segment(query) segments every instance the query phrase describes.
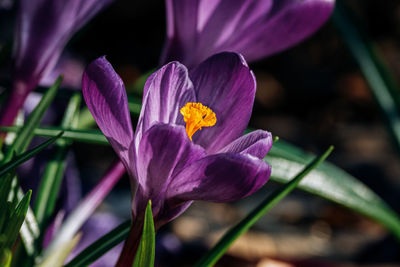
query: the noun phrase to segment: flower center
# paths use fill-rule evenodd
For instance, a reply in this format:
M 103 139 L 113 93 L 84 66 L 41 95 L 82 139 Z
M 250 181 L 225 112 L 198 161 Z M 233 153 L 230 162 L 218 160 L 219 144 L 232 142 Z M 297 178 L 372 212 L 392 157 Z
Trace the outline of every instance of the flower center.
M 203 127 L 207 127 L 214 126 L 216 122 L 216 116 L 214 112 L 209 108 L 200 103 L 194 103 L 188 102 L 185 106 L 180 109 L 180 113 L 183 115 L 186 126 L 186 131 L 191 141 L 194 133 L 199 130 Z

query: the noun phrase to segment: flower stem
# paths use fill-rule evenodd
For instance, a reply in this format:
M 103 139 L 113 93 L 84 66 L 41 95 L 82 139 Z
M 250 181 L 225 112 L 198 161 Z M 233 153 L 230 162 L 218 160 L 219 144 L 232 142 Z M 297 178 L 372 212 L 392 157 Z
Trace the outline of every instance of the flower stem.
M 2 106 L 0 114 L 0 126 L 6 126 L 13 125 L 14 122 L 19 110 L 21 109 L 28 95 L 31 90 L 25 83 L 19 82 L 15 82 L 13 86 L 12 90 Z M 5 133 L 1 133 L 2 139 L 5 135 Z
M 124 246 L 117 262 L 116 267 L 131 267 L 135 258 L 142 234 L 144 222 L 144 219 L 142 215 L 141 217 L 137 217 L 133 219 L 129 234 L 124 244 Z

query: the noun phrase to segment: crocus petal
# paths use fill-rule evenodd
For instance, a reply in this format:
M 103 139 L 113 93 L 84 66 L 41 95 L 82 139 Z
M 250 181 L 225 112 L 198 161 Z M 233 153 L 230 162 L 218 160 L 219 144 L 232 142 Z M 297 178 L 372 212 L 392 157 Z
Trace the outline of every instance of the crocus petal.
M 139 188 L 136 197 L 136 210 L 142 211 L 146 206 L 149 199 L 152 200 L 153 215 L 156 216 L 160 207 L 160 202 L 164 199 L 166 190 L 170 181 L 171 177 L 194 161 L 199 159 L 205 156 L 205 152 L 203 148 L 190 141 L 183 126 L 174 126 L 169 124 L 157 123 L 152 126 L 142 137 L 139 147 L 139 152 L 137 155 L 137 161 Z
M 328 18 L 333 10 L 334 0 L 257 0 L 253 1 L 243 0 L 239 1 L 223 0 L 166 0 L 167 18 L 167 40 L 163 53 L 161 62 L 165 63 L 171 60 L 177 60 L 192 68 L 211 55 L 225 51 L 232 51 L 240 53 L 249 61 L 253 61 L 283 50 L 299 42 L 317 30 Z
M 234 153 L 249 154 L 256 157 L 260 159 L 264 158 L 271 148 L 273 142 L 271 133 L 261 130 L 256 130 L 237 139 L 220 150 L 218 153 Z
M 130 116 L 125 88 L 121 79 L 104 56 L 90 63 L 83 74 L 82 85 L 83 94 L 85 101 L 97 124 L 125 165 L 129 170 L 133 161 L 132 156 L 129 150 L 133 141 L 133 133 Z
M 4 104 L 0 113 L 0 125 L 9 125 L 13 123 L 18 111 L 22 106 L 27 96 L 37 85 L 43 76 L 52 70 L 59 58 L 66 44 L 76 31 L 81 27 L 102 9 L 114 0 L 20 0 L 15 32 L 13 61 L 14 65 L 13 72 L 13 87 L 8 99 Z
M 201 200 L 219 202 L 227 202 L 234 201 L 252 194 L 265 184 L 270 176 L 271 168 L 267 163 L 259 159 L 248 154 L 242 154 L 226 153 L 224 154 L 216 154 L 208 156 L 195 162 L 183 170 L 176 176 L 172 180 L 167 192 L 167 198 L 172 199 L 171 202 L 179 203 L 189 200 Z
M 21 0 L 18 13 L 17 24 L 15 39 L 15 71 L 16 79 L 21 80 L 30 80 L 34 77 L 37 83 L 40 78 L 53 68 L 57 61 L 64 47 L 73 34 L 97 13 L 114 0 L 67 0 L 63 1 L 45 0 Z
M 152 74 L 148 79 L 144 87 L 144 93 L 142 109 L 136 130 L 136 134 L 135 143 L 137 148 L 142 135 L 146 131 L 151 127 L 154 122 L 159 122 L 177 124 L 184 124 L 183 118 L 178 111 L 188 102 L 195 102 L 195 95 L 192 83 L 189 78 L 188 71 L 185 66 L 177 62 L 171 62 Z
M 214 153 L 242 135 L 247 126 L 250 118 L 256 90 L 256 81 L 254 75 L 247 65 L 242 56 L 234 53 L 222 53 L 211 57 L 201 64 L 190 73 L 196 91 L 197 101 L 212 109 L 215 113 L 217 118 L 217 122 L 213 127 L 205 128 L 194 134 L 193 139 L 195 143 L 199 144 L 205 148 L 209 154 Z

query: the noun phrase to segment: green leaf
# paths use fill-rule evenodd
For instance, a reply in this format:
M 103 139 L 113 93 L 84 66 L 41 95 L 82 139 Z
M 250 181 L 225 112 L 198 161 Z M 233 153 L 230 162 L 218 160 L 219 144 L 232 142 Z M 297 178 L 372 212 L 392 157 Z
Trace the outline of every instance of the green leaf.
M 78 119 L 78 123 L 77 128 L 82 129 L 90 128 L 92 126 L 96 124 L 94 119 L 91 113 L 87 107 L 83 107 L 81 111 Z
M 48 108 L 55 96 L 58 88 L 63 78 L 59 77 L 56 81 L 43 96 L 40 102 L 35 108 L 27 119 L 23 127 L 19 130 L 16 138 L 7 153 L 3 161 L 4 162 L 8 162 L 13 156 L 14 152 L 20 154 L 25 151 L 34 135 L 34 129 L 37 128 L 45 112 Z
M 99 239 L 89 246 L 79 254 L 72 260 L 67 264 L 63 267 L 74 267 L 87 266 L 99 258 L 111 249 L 126 239 L 128 235 L 131 224 L 130 220 L 121 224 L 117 227 Z
M 13 170 L 18 166 L 30 159 L 53 143 L 63 134 L 63 132 L 59 132 L 59 134 L 54 137 L 53 137 L 39 145 L 31 149 L 16 157 L 7 163 L 1 166 L 0 169 L 0 177 L 2 177 L 6 174 Z
M 4 232 L 6 235 L 6 242 L 3 244 L 4 248 L 12 249 L 11 248 L 18 236 L 19 231 L 25 218 L 28 209 L 32 191 L 30 189 L 25 195 L 21 201 L 19 203 L 16 208 L 11 214 L 11 215 Z
M 328 162 L 325 162 L 315 169 L 299 184 L 299 188 L 306 191 L 339 204 L 371 218 L 384 225 L 400 240 L 400 220 L 398 216 L 383 200 L 364 184 L 341 169 Z M 282 183 L 286 182 L 305 165 L 313 156 L 283 141 L 275 143 L 265 159 L 272 167 L 271 180 Z
M 10 189 L 11 191 L 11 186 L 13 178 L 12 176 L 8 176 L 1 179 L 0 180 L 0 203 L 4 203 L 7 202 L 9 195 Z
M 357 62 L 367 82 L 369 83 L 371 91 L 385 118 L 390 131 L 398 149 L 400 149 L 400 118 L 399 107 L 400 101 L 399 94 L 400 90 L 389 73 L 388 69 L 385 65 L 377 49 L 374 44 L 363 31 L 360 23 L 354 23 L 354 16 L 346 8 L 341 1 L 337 1 L 333 16 L 333 20 L 350 50 L 354 58 Z
M 3 234 L 5 234 L 5 229 L 10 219 L 10 216 L 13 210 L 13 206 L 11 202 L 7 201 L 3 201 L 5 202 L 0 202 L 0 208 L 1 212 L 0 217 L 0 246 L 1 248 L 1 243 L 4 242 L 4 238 L 5 238 Z
M 195 266 L 213 266 L 223 254 L 227 251 L 229 247 L 239 236 L 245 232 L 266 213 L 297 186 L 300 181 L 323 161 L 327 158 L 333 149 L 332 145 L 326 152 L 319 157 L 315 159 L 310 163 L 289 182 L 274 191 L 260 204 L 247 216 L 225 234 L 219 241 Z
M 146 208 L 142 237 L 132 266 L 135 267 L 154 267 L 155 247 L 155 233 L 154 224 L 151 206 L 151 202 L 150 199 Z
M 0 180 L 0 232 L 0 247 L 1 245 L 2 236 L 1 234 L 4 233 L 4 229 L 8 222 L 10 218 L 11 213 L 14 209 L 14 203 L 8 200 L 12 186 L 13 178 L 15 178 L 11 175 L 6 176 L 1 179 Z
M 65 160 L 71 143 L 64 140 L 58 140 L 55 148 L 53 156 L 48 162 L 41 180 L 38 191 L 34 207 L 34 211 L 38 223 L 41 228 L 45 227 L 55 208 L 56 202 L 64 173 L 66 164 Z M 68 105 L 61 124 L 61 127 L 68 128 L 75 127 L 79 111 L 81 100 L 80 94 L 74 94 L 71 98 Z
M 8 249 L 4 249 L 6 250 L 0 251 L 0 266 L 5 267 L 9 267 L 11 263 L 12 258 L 12 254 L 10 250 Z
M 109 145 L 108 141 L 102 133 L 98 130 L 94 130 L 86 129 L 88 130 L 76 129 L 70 129 L 59 127 L 39 127 L 34 130 L 34 135 L 46 137 L 52 137 L 56 135 L 61 131 L 65 132 L 61 138 L 64 139 L 79 142 L 90 143 L 104 145 Z M 17 126 L 13 126 L 9 127 L 0 127 L 0 131 L 4 131 L 15 132 L 21 128 Z

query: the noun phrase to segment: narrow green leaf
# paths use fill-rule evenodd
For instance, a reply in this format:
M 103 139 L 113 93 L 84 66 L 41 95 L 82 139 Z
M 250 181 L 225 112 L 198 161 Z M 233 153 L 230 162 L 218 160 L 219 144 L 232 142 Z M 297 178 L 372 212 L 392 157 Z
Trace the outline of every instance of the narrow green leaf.
M 0 266 L 5 267 L 9 267 L 11 263 L 12 258 L 12 254 L 10 250 L 8 249 L 4 249 L 6 250 L 0 251 Z
M 52 158 L 48 162 L 41 180 L 38 191 L 34 207 L 34 211 L 38 223 L 41 228 L 45 227 L 54 210 L 56 203 L 66 164 L 65 160 L 69 150 L 70 142 L 66 142 L 66 140 L 58 140 L 55 148 L 53 152 L 54 154 Z M 61 127 L 68 128 L 75 126 L 78 116 L 81 99 L 80 94 L 75 94 L 71 97 L 61 124 Z
M 0 235 L 5 232 L 5 228 L 9 222 L 10 221 L 10 217 L 15 208 L 18 203 L 18 202 L 15 197 L 13 197 L 14 192 L 11 192 L 13 188 L 14 175 L 9 174 L 11 175 L 6 175 L 2 178 L 0 180 L 0 231 Z M 14 199 L 10 199 L 11 196 Z
M 38 153 L 53 143 L 61 136 L 62 136 L 63 132 L 59 132 L 55 137 L 53 137 L 39 145 L 29 150 L 18 156 L 17 156 L 9 162 L 5 164 L 0 167 L 0 177 L 2 177 L 9 172 L 14 170 L 16 167 L 35 156 Z
M 142 236 L 136 254 L 132 267 L 154 267 L 155 249 L 155 233 L 154 224 L 151 206 L 151 202 L 149 199 L 146 209 Z
M 277 203 L 293 190 L 303 178 L 327 158 L 334 148 L 331 146 L 328 150 L 319 157 L 315 159 L 310 163 L 298 174 L 289 182 L 277 189 L 273 192 L 247 216 L 225 234 L 219 241 L 195 266 L 213 266 L 228 249 L 231 244 L 242 234 L 245 232 Z
M 399 88 L 393 81 L 378 51 L 373 43 L 357 24 L 354 23 L 352 16 L 342 3 L 341 1 L 337 1 L 333 16 L 333 20 L 341 33 L 353 56 L 357 62 L 365 78 L 369 84 L 372 93 L 383 114 L 386 119 L 387 125 L 392 135 L 398 149 L 400 151 L 400 127 L 399 98 Z
M 117 245 L 122 242 L 127 238 L 131 224 L 130 220 L 121 224 L 117 227 L 99 239 L 89 246 L 67 264 L 63 267 L 73 267 L 88 266 L 103 255 L 108 251 Z
M 3 161 L 4 162 L 8 162 L 12 157 L 14 152 L 20 154 L 25 151 L 34 135 L 34 129 L 38 127 L 39 123 L 43 116 L 45 112 L 51 103 L 55 96 L 58 88 L 63 78 L 59 77 L 55 82 L 43 96 L 39 104 L 35 108 L 27 119 L 24 125 L 18 132 L 17 136 L 15 140 L 8 151 Z
M 61 129 L 64 133 L 62 139 L 70 140 L 72 141 L 90 143 L 104 145 L 109 145 L 108 141 L 102 133 L 98 130 L 84 129 L 86 130 L 78 129 L 69 129 L 58 127 L 39 127 L 34 130 L 34 134 L 38 136 L 48 137 L 52 137 L 58 134 Z M 10 127 L 0 127 L 0 130 L 3 131 L 16 132 L 21 128 L 16 126 Z
M 20 230 L 21 239 L 23 242 L 24 247 L 27 254 L 27 255 L 32 256 L 37 252 L 36 249 L 34 242 L 40 235 L 40 230 L 35 217 L 31 208 L 29 206 L 26 215 L 25 220 Z M 18 195 L 18 199 L 22 193 L 19 189 Z
M 0 179 L 0 203 L 4 203 L 8 200 L 9 194 L 11 187 L 13 177 L 11 176 L 7 176 L 9 177 L 5 177 L 2 179 Z
M 30 189 L 25 195 L 21 201 L 19 203 L 16 208 L 12 213 L 10 217 L 10 219 L 4 231 L 7 237 L 7 240 L 4 245 L 5 248 L 11 249 L 14 243 L 18 236 L 19 231 L 25 218 L 28 209 L 32 191 Z
M 0 203 L 1 212 L 0 217 L 0 246 L 1 248 L 2 238 L 4 239 L 5 238 L 3 234 L 5 233 L 5 228 L 8 222 L 9 222 L 10 216 L 13 210 L 12 207 L 12 203 L 8 201 L 6 201 Z
M 95 125 L 95 121 L 92 115 L 87 107 L 85 107 L 80 111 L 80 115 L 79 115 L 77 128 L 81 129 L 85 129 L 89 128 L 94 125 Z
M 328 162 L 325 162 L 315 169 L 299 184 L 299 188 L 306 191 L 339 204 L 373 219 L 387 227 L 399 240 L 400 238 L 400 220 L 398 216 L 383 200 L 364 184 L 341 169 Z M 275 143 L 265 159 L 272 167 L 271 180 L 282 183 L 289 181 L 295 174 L 305 166 L 307 162 L 313 158 L 313 156 L 283 141 Z

